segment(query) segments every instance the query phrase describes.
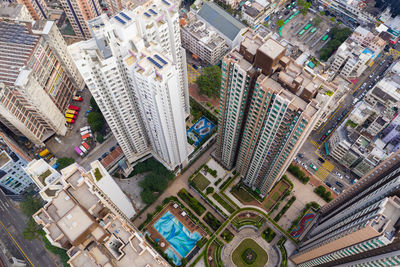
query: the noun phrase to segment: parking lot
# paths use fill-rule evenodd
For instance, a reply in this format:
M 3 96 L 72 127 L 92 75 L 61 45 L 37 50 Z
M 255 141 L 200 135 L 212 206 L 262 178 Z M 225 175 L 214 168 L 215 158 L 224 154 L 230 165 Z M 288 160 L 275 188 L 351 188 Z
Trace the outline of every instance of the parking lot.
M 81 145 L 82 141 L 80 130 L 80 128 L 88 125 L 87 121 L 87 117 L 85 117 L 85 113 L 89 108 L 91 95 L 88 89 L 79 94 L 82 96 L 83 100 L 82 102 L 72 101 L 71 104 L 80 108 L 80 110 L 74 124 L 70 124 L 70 128 L 67 132 L 66 136 L 54 136 L 46 142 L 46 146 L 54 156 L 58 158 L 65 157 L 70 157 L 75 159 L 79 163 L 83 161 L 87 167 L 89 166 L 85 159 L 86 157 L 90 157 L 92 159 L 90 162 L 97 159 L 98 157 L 102 155 L 103 149 L 98 149 L 99 146 L 94 138 L 86 142 L 90 145 L 89 156 L 81 157 L 78 155 L 74 149 L 75 146 Z M 112 142 L 105 142 L 100 146 L 106 146 L 108 150 L 108 148 L 113 146 L 117 143 L 114 138 Z M 95 157 L 91 156 L 91 152 L 95 149 L 97 151 Z

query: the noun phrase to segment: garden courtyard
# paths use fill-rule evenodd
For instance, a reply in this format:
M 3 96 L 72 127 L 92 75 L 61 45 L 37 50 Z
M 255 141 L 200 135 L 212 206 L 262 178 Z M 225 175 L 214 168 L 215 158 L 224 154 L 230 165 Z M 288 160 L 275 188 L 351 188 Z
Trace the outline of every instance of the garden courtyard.
M 230 266 L 245 267 L 249 266 L 256 267 L 263 267 L 265 266 L 272 267 L 278 266 L 279 256 L 276 250 L 271 243 L 269 243 L 261 237 L 259 232 L 253 229 L 249 228 L 244 228 L 237 233 L 231 242 L 225 245 L 223 256 L 223 261 L 226 266 Z

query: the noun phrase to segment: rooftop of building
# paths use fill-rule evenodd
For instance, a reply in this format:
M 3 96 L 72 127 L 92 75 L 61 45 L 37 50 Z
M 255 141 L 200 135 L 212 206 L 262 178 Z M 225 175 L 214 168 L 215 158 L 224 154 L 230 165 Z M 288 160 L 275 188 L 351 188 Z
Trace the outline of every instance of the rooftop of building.
M 13 85 L 16 81 L 20 73 L 20 69 L 24 67 L 30 58 L 35 48 L 40 37 L 29 31 L 25 23 L 12 22 L 0 21 L 0 83 L 2 82 L 7 85 Z
M 7 2 L 5 1 L 0 3 L 0 17 L 7 18 L 11 18 L 11 19 L 15 18 L 19 15 L 21 11 L 24 6 L 15 2 Z
M 383 209 L 380 215 L 376 216 L 371 222 L 371 226 L 377 231 L 383 233 L 387 239 L 392 240 L 398 230 L 398 222 L 400 218 L 400 199 L 396 196 L 386 199 L 383 205 Z
M 195 19 L 194 15 L 188 22 L 185 26 L 181 27 L 183 28 L 204 44 L 209 48 L 212 50 L 221 45 L 225 45 L 225 40 L 216 32 L 212 30 L 207 28 L 205 23 L 203 21 Z
M 258 48 L 259 50 L 270 57 L 270 58 L 275 59 L 285 51 L 285 47 L 278 42 L 270 38 L 271 39 L 267 39 L 265 43 Z
M 260 14 L 260 11 L 255 8 L 251 6 L 245 8 L 245 13 L 250 16 L 250 17 L 255 18 Z
M 165 261 L 141 238 L 136 230 L 120 217 L 112 214 L 107 206 L 94 190 L 95 185 L 89 176 L 78 165 L 74 164 L 62 170 L 63 179 L 65 183 L 64 188 L 56 193 L 55 197 L 33 216 L 36 222 L 43 225 L 45 231 L 51 241 L 55 242 L 57 246 L 67 249 L 71 266 L 77 267 L 98 266 L 115 266 L 120 267 L 136 266 L 141 267 L 166 265 Z
M 198 11 L 198 15 L 217 30 L 228 38 L 233 41 L 235 39 L 242 29 L 244 29 L 246 26 L 237 20 L 224 10 L 216 4 L 212 2 L 204 2 L 202 8 Z

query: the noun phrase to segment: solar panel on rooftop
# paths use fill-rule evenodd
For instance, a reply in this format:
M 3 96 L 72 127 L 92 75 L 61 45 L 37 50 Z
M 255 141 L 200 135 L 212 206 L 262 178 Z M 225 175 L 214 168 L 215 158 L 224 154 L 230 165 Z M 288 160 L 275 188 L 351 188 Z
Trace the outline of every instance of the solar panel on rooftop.
M 160 69 L 162 69 L 163 66 L 161 65 L 152 58 L 151 57 L 147 57 L 147 59 L 157 67 Z
M 122 24 L 124 25 L 127 23 L 119 17 L 117 16 L 113 17 Z
M 152 14 L 157 15 L 157 11 L 156 13 L 153 9 L 149 9 L 149 10 Z
M 120 15 L 129 21 L 132 19 L 128 16 L 128 15 L 123 12 L 120 12 Z
M 147 17 L 152 17 L 146 12 L 144 12 L 144 15 Z
M 157 54 L 154 55 L 155 57 L 156 58 L 162 63 L 165 64 L 167 64 L 167 62 Z
M 169 6 L 171 4 L 165 0 L 162 0 L 162 2 L 163 2 Z

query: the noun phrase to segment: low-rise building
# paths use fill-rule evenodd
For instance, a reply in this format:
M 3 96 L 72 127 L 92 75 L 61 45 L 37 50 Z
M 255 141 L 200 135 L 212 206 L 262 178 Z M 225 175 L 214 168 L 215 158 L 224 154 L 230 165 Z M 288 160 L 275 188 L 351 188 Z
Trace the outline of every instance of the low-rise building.
M 357 22 L 368 23 L 374 22 L 376 15 L 369 13 L 367 6 L 368 6 L 368 2 L 361 0 L 319 0 L 318 2 L 325 8 L 327 8 L 331 12 L 338 14 L 346 20 L 350 21 L 356 24 Z
M 217 64 L 228 51 L 228 46 L 223 38 L 215 31 L 208 28 L 206 24 L 202 20 L 197 20 L 196 16 L 193 12 L 189 12 L 186 19 L 182 18 L 180 22 L 181 26 L 181 30 L 182 46 L 196 56 L 202 60 L 212 65 Z
M 110 266 L 133 266 L 137 267 L 160 266 L 169 266 L 167 262 L 147 243 L 139 232 L 130 222 L 119 207 L 119 203 L 115 203 L 99 186 L 105 174 L 101 170 L 99 175 L 96 168 L 101 168 L 96 161 L 92 166 L 94 170 L 86 173 L 76 164 L 70 166 L 61 170 L 64 187 L 55 193 L 54 197 L 41 209 L 33 215 L 34 220 L 43 227 L 46 236 L 52 245 L 66 250 L 69 257 L 68 264 L 73 267 Z
M 33 183 L 29 175 L 25 172 L 24 168 L 28 163 L 31 159 L 22 149 L 3 132 L 0 132 L 0 187 L 6 195 L 12 198 L 14 197 L 18 200 L 18 196 L 26 192 L 28 188 L 30 188 Z
M 197 18 L 205 22 L 207 26 L 219 33 L 225 40 L 230 49 L 231 48 L 238 46 L 243 38 L 243 33 L 247 30 L 246 26 L 236 19 L 215 3 L 211 2 L 203 2 L 203 4 L 197 13 Z

